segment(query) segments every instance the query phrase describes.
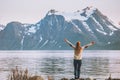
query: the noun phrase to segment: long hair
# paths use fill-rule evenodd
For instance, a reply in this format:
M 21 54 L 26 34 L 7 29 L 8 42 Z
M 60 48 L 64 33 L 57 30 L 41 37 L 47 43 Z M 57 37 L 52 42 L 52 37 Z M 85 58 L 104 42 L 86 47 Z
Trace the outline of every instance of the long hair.
M 80 42 L 79 40 L 76 44 L 76 48 L 77 50 L 81 48 L 80 43 Z
M 80 41 L 79 40 L 76 44 L 75 50 L 75 54 L 79 55 L 78 54 L 80 53 L 81 49 Z

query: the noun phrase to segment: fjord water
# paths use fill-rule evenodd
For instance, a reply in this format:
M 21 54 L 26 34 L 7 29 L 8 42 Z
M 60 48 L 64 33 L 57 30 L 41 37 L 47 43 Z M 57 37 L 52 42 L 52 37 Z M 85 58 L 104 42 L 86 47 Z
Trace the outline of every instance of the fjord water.
M 21 69 L 28 69 L 30 74 L 33 75 L 41 75 L 45 78 L 47 78 L 47 75 L 53 76 L 56 79 L 54 80 L 59 80 L 59 79 L 64 77 L 68 78 L 72 78 L 74 77 L 73 72 L 73 51 L 71 50 L 42 50 L 38 51 L 0 51 L 0 80 L 7 80 L 8 75 L 9 75 L 12 68 L 16 68 L 14 67 L 17 66 Z M 110 74 L 114 78 L 120 78 L 120 58 L 120 51 L 112 50 L 85 50 L 83 53 L 82 65 L 81 70 L 81 77 L 85 78 L 90 77 L 96 78 L 99 79 L 103 79 L 108 78 Z

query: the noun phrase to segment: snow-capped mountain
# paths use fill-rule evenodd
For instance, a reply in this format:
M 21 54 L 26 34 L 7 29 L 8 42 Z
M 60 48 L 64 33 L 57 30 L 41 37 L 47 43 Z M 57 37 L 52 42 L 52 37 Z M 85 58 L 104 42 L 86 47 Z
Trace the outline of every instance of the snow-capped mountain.
M 0 44 L 0 49 L 2 50 L 6 49 L 9 50 L 13 49 L 12 50 L 18 49 L 17 50 L 23 49 L 24 50 L 37 50 L 46 49 L 46 50 L 50 49 L 54 50 L 59 49 L 63 49 L 63 50 L 67 49 L 71 49 L 69 46 L 68 47 L 64 41 L 64 38 L 66 38 L 72 42 L 74 45 L 77 40 L 82 41 L 82 45 L 84 45 L 90 42 L 91 41 L 95 41 L 96 43 L 95 45 L 87 49 L 120 49 L 119 44 L 120 46 L 120 31 L 119 26 L 114 24 L 111 20 L 102 14 L 98 9 L 92 7 L 88 7 L 80 11 L 78 9 L 78 11 L 71 13 L 61 12 L 53 10 L 48 11 L 48 12 L 44 18 L 37 23 L 35 24 L 22 24 L 18 22 L 13 22 L 8 24 L 4 30 L 0 32 L 0 39 L 1 37 Z

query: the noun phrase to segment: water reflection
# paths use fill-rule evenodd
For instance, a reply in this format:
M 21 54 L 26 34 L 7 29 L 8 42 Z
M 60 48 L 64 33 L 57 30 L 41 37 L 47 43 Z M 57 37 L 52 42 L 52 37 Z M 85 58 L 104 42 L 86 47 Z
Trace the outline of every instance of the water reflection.
M 16 55 L 0 57 L 0 78 L 2 77 L 6 77 L 11 69 L 11 68 L 15 68 L 13 67 L 18 66 L 24 68 L 28 68 L 30 73 L 34 74 L 43 75 L 52 75 L 57 78 L 66 77 L 72 78 L 74 76 L 73 73 L 73 52 L 67 52 L 70 54 L 65 54 L 65 56 L 63 52 L 62 52 L 57 53 L 57 52 L 53 54 L 53 53 L 48 52 L 47 55 L 42 54 L 40 54 L 36 52 L 36 53 L 19 54 L 15 53 Z M 111 73 L 112 75 L 112 77 L 119 78 L 120 72 L 120 67 L 119 69 L 120 63 L 120 58 L 119 53 L 115 53 L 117 56 L 114 55 L 110 56 L 110 54 L 113 54 L 113 52 L 108 54 L 106 54 L 108 52 L 103 51 L 105 52 L 102 54 L 102 51 L 101 54 L 90 52 L 92 53 L 87 52 L 87 56 L 86 54 L 84 55 L 83 56 L 81 71 L 81 77 L 87 77 L 91 76 L 97 78 L 107 78 Z M 6 53 L 6 55 L 9 54 L 9 55 L 13 53 Z M 0 80 L 4 80 L 6 79 L 2 79 Z M 26 52 L 21 52 L 24 53 Z M 54 79 L 57 80 L 59 79 Z M 48 55 L 50 56 L 47 56 Z
M 64 58 L 56 57 L 52 57 L 50 58 L 43 58 L 41 64 L 40 62 L 38 66 L 39 66 L 40 73 L 41 72 L 46 75 L 50 75 L 58 77 L 62 77 L 60 76 L 64 77 L 62 76 L 66 77 L 64 76 L 71 74 L 72 76 L 73 72 L 73 69 L 71 69 L 72 67 L 72 62 L 71 64 L 72 60 L 71 58 Z
M 83 67 L 82 72 L 83 74 L 84 72 L 84 75 L 97 77 L 96 76 L 98 77 L 99 75 L 99 77 L 102 76 L 108 76 L 109 72 L 109 59 L 107 58 L 97 57 L 94 57 L 90 58 L 84 58 L 83 61 L 82 69 Z
M 40 65 L 38 65 L 39 67 L 39 71 L 45 74 L 46 75 L 52 75 L 56 76 L 59 75 L 63 75 L 63 74 L 67 76 L 71 76 L 69 75 L 73 76 L 73 59 L 71 58 L 58 58 L 60 57 L 56 58 L 55 57 L 53 58 L 43 58 L 42 62 L 38 64 Z M 104 76 L 104 77 L 108 76 L 110 72 L 109 69 L 109 60 L 108 58 L 96 57 L 95 58 L 93 57 L 89 58 L 83 58 L 82 62 L 83 64 L 82 63 L 81 74 L 82 76 L 87 77 L 91 76 L 98 77 Z M 39 61 L 41 60 L 40 58 Z

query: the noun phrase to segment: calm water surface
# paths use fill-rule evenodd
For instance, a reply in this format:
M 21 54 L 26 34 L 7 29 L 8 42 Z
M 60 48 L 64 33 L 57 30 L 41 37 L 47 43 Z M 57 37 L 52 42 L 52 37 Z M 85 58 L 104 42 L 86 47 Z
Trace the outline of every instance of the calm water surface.
M 70 50 L 66 51 L 50 51 L 44 50 L 46 51 L 0 51 L 0 80 L 7 80 L 7 76 L 9 75 L 12 68 L 16 68 L 14 67 L 17 66 L 24 69 L 28 68 L 30 74 L 37 75 L 41 75 L 45 77 L 46 79 L 47 75 L 49 75 L 54 76 L 55 80 L 59 80 L 61 78 L 65 77 L 69 78 L 73 78 L 74 77 L 73 72 L 73 51 Z M 102 51 L 98 50 L 94 50 L 90 51 L 91 50 L 85 50 L 83 53 L 82 67 L 81 70 L 81 77 L 91 77 L 99 79 L 109 78 L 107 77 L 111 74 L 112 77 L 115 78 L 120 78 L 120 51 L 116 51 L 108 50 L 109 51 L 104 50 Z

